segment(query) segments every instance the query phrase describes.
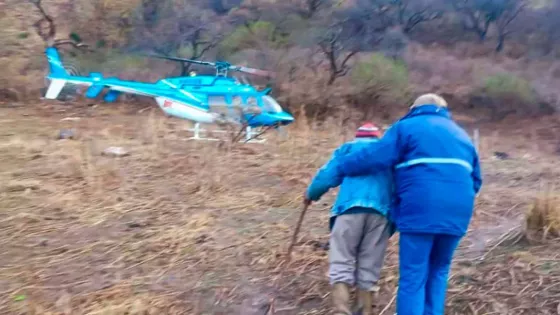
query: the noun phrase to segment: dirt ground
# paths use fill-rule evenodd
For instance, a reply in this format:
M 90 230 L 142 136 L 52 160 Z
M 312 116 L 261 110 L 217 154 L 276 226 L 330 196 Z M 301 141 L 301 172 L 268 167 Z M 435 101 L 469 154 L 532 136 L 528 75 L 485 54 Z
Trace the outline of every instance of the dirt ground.
M 328 213 L 334 192 L 309 210 L 290 267 L 281 275 L 285 252 L 298 214 L 303 192 L 312 175 L 342 140 L 339 130 L 325 129 L 312 130 L 302 122 L 289 127 L 284 135 L 271 135 L 267 143 L 239 145 L 229 148 L 214 142 L 186 141 L 185 123 L 149 110 L 141 112 L 124 105 L 2 104 L 0 111 L 0 305 L 0 314 L 265 314 L 274 296 L 274 314 L 327 314 L 330 301 L 327 272 Z M 560 245 L 558 241 L 527 242 L 523 236 L 523 216 L 544 183 L 560 183 L 560 161 L 555 151 L 558 147 L 558 117 L 548 117 L 524 133 L 514 126 L 520 122 L 480 127 L 482 163 L 485 182 L 477 203 L 477 213 L 454 263 L 448 298 L 448 314 L 560 314 Z M 398 235 L 391 240 L 377 307 L 378 314 L 394 314 L 394 295 L 398 272 Z M 122 157 L 105 156 L 102 151 L 111 146 L 119 146 L 129 151 L 129 155 Z M 61 129 L 74 129 L 74 139 L 57 140 Z M 496 158 L 494 151 L 507 152 L 508 158 Z

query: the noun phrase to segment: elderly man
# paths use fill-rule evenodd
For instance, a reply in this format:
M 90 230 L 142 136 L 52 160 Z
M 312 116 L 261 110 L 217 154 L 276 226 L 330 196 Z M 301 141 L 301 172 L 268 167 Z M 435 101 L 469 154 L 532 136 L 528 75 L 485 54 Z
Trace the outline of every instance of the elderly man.
M 393 232 L 392 225 L 386 217 L 392 203 L 393 189 L 393 178 L 391 169 L 363 176 L 351 177 L 341 176 L 338 172 L 338 158 L 348 153 L 378 141 L 381 136 L 379 129 L 371 123 L 366 123 L 357 130 L 355 140 L 345 143 L 336 150 L 329 161 L 317 172 L 305 194 L 305 203 L 319 200 L 328 190 L 340 186 L 340 190 L 335 203 L 331 210 L 330 225 L 331 231 L 329 261 L 330 266 L 329 271 L 330 282 L 333 288 L 332 296 L 335 315 L 350 315 L 354 314 L 373 315 L 373 294 L 378 289 L 377 285 L 384 259 L 388 241 Z M 353 314 L 350 305 L 350 288 L 357 286 L 357 301 Z
M 436 94 L 425 94 L 416 99 L 408 114 L 393 125 L 379 142 L 373 143 L 339 158 L 338 165 L 340 174 L 344 176 L 357 176 L 375 173 L 389 169 L 394 169 L 396 190 L 395 203 L 391 216 L 394 220 L 400 233 L 399 250 L 399 286 L 397 298 L 397 315 L 443 315 L 444 311 L 448 277 L 453 255 L 461 239 L 465 235 L 473 213 L 475 197 L 481 187 L 482 181 L 478 155 L 467 133 L 452 120 L 445 100 Z

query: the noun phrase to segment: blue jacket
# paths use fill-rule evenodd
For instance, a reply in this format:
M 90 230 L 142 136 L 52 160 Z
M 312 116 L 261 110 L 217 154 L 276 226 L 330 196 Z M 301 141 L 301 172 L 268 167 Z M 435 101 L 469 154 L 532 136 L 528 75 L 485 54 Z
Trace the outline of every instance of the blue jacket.
M 341 186 L 335 203 L 331 210 L 331 226 L 336 216 L 350 212 L 354 213 L 359 212 L 377 212 L 387 217 L 387 215 L 392 203 L 393 182 L 392 173 L 389 169 L 379 173 L 359 176 L 349 177 L 344 176 L 340 171 L 339 162 L 339 158 L 344 155 L 362 148 L 368 147 L 370 144 L 378 141 L 377 139 L 365 138 L 359 138 L 351 142 L 345 143 L 334 152 L 330 160 L 318 171 L 307 190 L 306 196 L 309 200 L 316 201 L 330 189 Z
M 342 176 L 356 176 L 394 169 L 396 191 L 395 206 L 391 215 L 400 232 L 444 234 L 460 236 L 465 235 L 473 213 L 475 196 L 479 192 L 482 182 L 478 155 L 467 133 L 453 121 L 447 109 L 431 105 L 425 105 L 413 109 L 390 128 L 379 142 L 370 144 L 346 155 L 338 158 L 338 173 Z

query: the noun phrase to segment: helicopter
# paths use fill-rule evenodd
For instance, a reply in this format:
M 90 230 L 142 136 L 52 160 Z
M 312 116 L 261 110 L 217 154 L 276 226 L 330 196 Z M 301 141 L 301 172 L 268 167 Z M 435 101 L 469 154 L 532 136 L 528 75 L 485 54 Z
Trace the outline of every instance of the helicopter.
M 47 78 L 50 82 L 45 94 L 45 99 L 56 99 L 66 84 L 71 84 L 88 87 L 85 93 L 86 98 L 97 98 L 105 89 L 109 90 L 102 96 L 105 102 L 115 102 L 122 93 L 127 93 L 150 97 L 154 99 L 161 110 L 167 115 L 191 121 L 195 123 L 194 129 L 187 129 L 195 134 L 189 139 L 202 140 L 219 140 L 200 137 L 200 124 L 214 124 L 241 127 L 236 140 L 245 132 L 245 142 L 263 142 L 258 137 L 268 130 L 290 124 L 294 121 L 294 117 L 283 109 L 274 98 L 268 95 L 272 89 L 268 88 L 261 91 L 249 84 L 240 82 L 237 78 L 227 76 L 229 71 L 233 71 L 262 76 L 272 76 L 272 72 L 241 66 L 236 66 L 224 61 L 212 62 L 154 55 L 147 55 L 152 57 L 207 66 L 215 68 L 215 75 L 199 75 L 192 73 L 188 76 L 163 78 L 154 83 L 124 80 L 114 77 L 103 77 L 102 73 L 93 72 L 86 76 L 73 75 L 67 71 L 56 47 L 50 45 L 45 51 L 49 66 L 49 72 Z M 254 134 L 252 128 L 261 129 L 260 133 Z

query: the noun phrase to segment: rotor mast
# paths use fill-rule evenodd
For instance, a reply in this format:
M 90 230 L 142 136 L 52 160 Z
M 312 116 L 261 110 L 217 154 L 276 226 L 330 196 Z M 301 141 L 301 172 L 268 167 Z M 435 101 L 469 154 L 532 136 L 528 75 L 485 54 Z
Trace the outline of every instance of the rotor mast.
M 218 77 L 227 77 L 228 71 L 231 65 L 229 63 L 225 62 L 217 62 L 215 63 L 216 75 Z

